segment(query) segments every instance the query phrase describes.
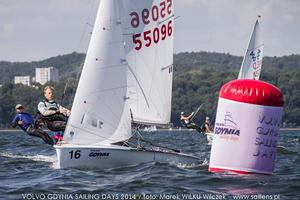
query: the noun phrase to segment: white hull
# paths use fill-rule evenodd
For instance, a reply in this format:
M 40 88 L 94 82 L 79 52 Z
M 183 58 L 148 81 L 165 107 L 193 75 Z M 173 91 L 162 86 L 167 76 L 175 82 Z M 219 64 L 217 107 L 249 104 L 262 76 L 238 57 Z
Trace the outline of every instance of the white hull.
M 144 150 L 140 150 L 133 148 L 118 146 L 110 145 L 112 146 L 90 146 L 76 145 L 65 144 L 61 145 L 55 145 L 56 150 L 59 164 L 59 168 L 89 168 L 98 169 L 113 168 L 120 167 L 128 165 L 135 165 L 139 163 L 153 162 L 153 161 L 169 163 L 174 164 L 190 165 L 199 162 L 199 158 L 180 153 L 165 152 L 159 151 Z

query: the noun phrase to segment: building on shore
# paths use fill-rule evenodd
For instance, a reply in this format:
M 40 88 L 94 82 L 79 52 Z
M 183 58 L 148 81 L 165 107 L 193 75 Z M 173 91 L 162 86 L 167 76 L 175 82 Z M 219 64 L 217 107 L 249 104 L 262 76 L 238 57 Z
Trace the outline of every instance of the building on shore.
M 14 79 L 14 84 L 21 84 L 29 86 L 31 86 L 32 83 L 31 78 L 30 76 L 15 76 Z
M 35 77 L 35 82 L 37 82 L 43 85 L 50 81 L 53 82 L 58 82 L 59 80 L 59 76 L 58 69 L 54 67 L 49 67 L 47 68 L 36 68 L 35 71 L 36 76 Z

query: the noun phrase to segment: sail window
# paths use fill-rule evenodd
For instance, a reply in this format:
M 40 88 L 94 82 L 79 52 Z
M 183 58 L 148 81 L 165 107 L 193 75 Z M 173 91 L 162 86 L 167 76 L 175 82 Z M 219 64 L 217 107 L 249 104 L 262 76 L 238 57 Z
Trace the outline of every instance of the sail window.
M 103 122 L 99 120 L 98 121 L 98 128 L 102 129 L 100 128 L 102 128 Z
M 92 126 L 97 127 L 97 120 L 93 119 L 92 118 L 91 124 Z
M 82 121 L 83 124 L 97 128 L 102 128 L 103 122 L 101 120 L 97 119 L 94 117 L 92 117 L 92 116 L 85 113 L 83 116 Z

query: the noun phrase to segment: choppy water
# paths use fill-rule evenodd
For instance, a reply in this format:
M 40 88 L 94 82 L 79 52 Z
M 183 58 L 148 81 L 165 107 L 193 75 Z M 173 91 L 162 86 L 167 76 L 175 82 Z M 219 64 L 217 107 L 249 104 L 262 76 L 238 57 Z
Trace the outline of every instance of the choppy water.
M 20 132 L 0 132 L 0 199 L 173 199 L 239 199 L 300 199 L 300 174 L 299 141 L 300 131 L 281 131 L 275 171 L 272 176 L 261 175 L 212 174 L 207 171 L 211 146 L 207 144 L 206 138 L 194 132 L 165 132 L 143 133 L 144 137 L 152 140 L 200 157 L 203 161 L 201 165 L 189 167 L 176 166 L 164 163 L 147 163 L 113 169 L 99 170 L 58 169 L 55 151 L 52 147 L 43 143 L 40 139 L 30 137 L 24 133 Z

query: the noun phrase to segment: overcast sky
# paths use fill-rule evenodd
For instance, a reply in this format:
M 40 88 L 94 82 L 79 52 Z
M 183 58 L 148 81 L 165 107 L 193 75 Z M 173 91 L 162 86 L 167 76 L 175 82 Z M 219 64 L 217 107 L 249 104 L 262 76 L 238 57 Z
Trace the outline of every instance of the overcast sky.
M 261 26 L 265 46 L 264 51 L 267 56 L 279 56 L 293 54 L 300 54 L 300 0 L 294 0 L 179 0 L 175 0 L 175 14 L 180 17 L 176 20 L 175 39 L 175 52 L 192 51 L 209 51 L 229 53 L 235 55 L 243 55 L 246 49 L 257 15 L 262 15 Z M 0 60 L 13 61 L 36 61 L 55 56 L 70 53 L 74 51 L 81 52 L 85 52 L 87 48 L 89 40 L 89 32 L 91 31 L 99 0 L 0 0 Z

